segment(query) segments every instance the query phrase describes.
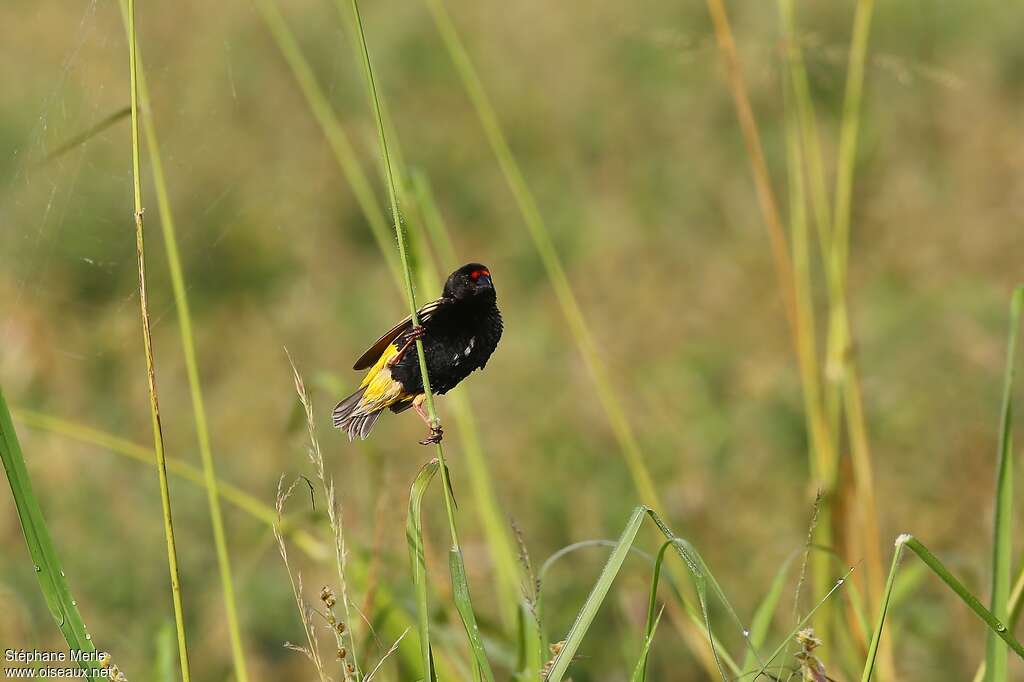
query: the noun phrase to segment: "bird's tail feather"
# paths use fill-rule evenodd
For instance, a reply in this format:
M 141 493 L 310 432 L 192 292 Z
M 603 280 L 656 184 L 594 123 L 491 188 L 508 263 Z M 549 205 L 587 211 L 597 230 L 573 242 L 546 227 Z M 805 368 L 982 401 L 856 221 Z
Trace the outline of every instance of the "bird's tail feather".
M 364 440 L 369 434 L 381 414 L 380 409 L 369 412 L 359 411 L 366 388 L 365 385 L 341 402 L 333 409 L 332 416 L 334 426 L 346 432 L 350 441 L 358 437 Z

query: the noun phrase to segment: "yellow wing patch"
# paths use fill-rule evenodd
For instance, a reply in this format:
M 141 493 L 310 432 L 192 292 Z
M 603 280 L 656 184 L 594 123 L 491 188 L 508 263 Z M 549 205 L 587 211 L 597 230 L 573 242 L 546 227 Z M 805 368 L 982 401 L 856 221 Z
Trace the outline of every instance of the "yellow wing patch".
M 388 362 L 398 355 L 398 349 L 391 343 L 386 349 L 361 382 L 360 387 L 365 389 L 360 404 L 360 412 L 371 412 L 380 410 L 403 400 L 409 400 L 415 397 L 404 390 L 400 382 L 392 378 Z

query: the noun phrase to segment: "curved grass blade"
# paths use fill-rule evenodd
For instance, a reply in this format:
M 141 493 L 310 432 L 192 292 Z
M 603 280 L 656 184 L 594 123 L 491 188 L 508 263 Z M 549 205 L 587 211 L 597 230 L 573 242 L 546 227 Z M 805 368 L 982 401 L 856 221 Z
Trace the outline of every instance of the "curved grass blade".
M 16 506 L 28 550 L 33 561 L 38 580 L 49 610 L 71 651 L 91 653 L 96 650 L 71 593 L 37 499 L 34 493 L 20 446 L 3 393 L 0 387 L 0 454 Z M 78 664 L 87 671 L 100 670 L 99 662 L 82 660 Z
M 989 629 L 1024 661 L 1024 646 L 1010 632 L 1006 625 L 990 611 L 958 580 L 945 567 L 920 541 L 910 534 L 903 534 L 898 537 L 895 544 L 895 550 L 882 601 L 879 608 L 879 613 L 861 678 L 862 682 L 870 682 L 885 621 L 901 556 L 904 548 L 908 548 L 916 554 L 933 573 L 937 576 L 987 625 Z
M 631 546 L 644 515 L 648 515 L 667 539 L 653 561 L 655 568 L 652 596 L 656 592 L 665 552 L 671 546 L 684 562 L 698 594 L 699 614 L 693 611 L 674 582 L 675 593 L 686 608 L 687 614 L 707 639 L 713 662 L 710 666 L 725 680 L 729 679 L 725 667 L 738 676 L 740 669 L 734 660 L 721 650 L 711 628 L 706 596 L 708 580 L 728 612 L 739 622 L 734 610 L 700 556 L 689 542 L 676 536 L 653 510 L 642 506 L 636 508 L 618 542 L 614 543 L 602 540 L 577 543 L 561 550 L 546 561 L 541 570 L 541 575 L 554 560 L 576 549 L 597 544 L 613 546 L 613 551 L 590 595 L 578 615 L 551 667 L 547 680 L 558 680 L 566 670 L 625 558 L 632 551 L 647 557 L 644 553 Z
M 439 460 L 433 459 L 420 470 L 411 488 L 406 526 L 407 541 L 416 599 L 421 656 L 423 667 L 423 678 L 428 682 L 436 680 L 430 648 L 426 572 L 421 516 L 422 498 L 439 468 Z

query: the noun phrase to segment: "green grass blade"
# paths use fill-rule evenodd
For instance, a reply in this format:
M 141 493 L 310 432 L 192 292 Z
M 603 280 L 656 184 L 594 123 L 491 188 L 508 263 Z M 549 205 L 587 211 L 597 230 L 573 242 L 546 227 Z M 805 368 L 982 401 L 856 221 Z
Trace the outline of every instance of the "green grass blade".
M 382 164 L 384 169 L 394 231 L 397 239 L 400 260 L 403 267 L 405 290 L 413 325 L 418 325 L 416 296 L 414 291 L 412 270 L 400 213 L 397 187 L 390 157 L 380 101 L 359 8 L 358 0 L 352 0 L 351 4 L 358 36 L 364 71 L 372 101 Z M 435 445 L 443 487 L 442 491 L 450 530 L 451 546 L 449 561 L 453 591 L 456 607 L 463 622 L 477 669 L 488 682 L 493 682 L 493 675 L 486 657 L 474 614 L 456 526 L 451 483 L 442 445 L 440 441 Z M 440 427 L 434 404 L 422 339 L 417 339 L 416 347 L 423 387 L 425 409 L 435 429 Z
M 1004 622 L 1010 622 L 1009 611 L 1012 551 L 1013 478 L 1012 435 L 1012 397 L 1015 368 L 1015 355 L 1020 324 L 1024 288 L 1016 288 L 1011 300 L 1010 320 L 997 453 L 996 495 L 994 521 L 991 598 L 988 605 L 994 616 Z M 1007 678 L 1008 651 L 999 641 L 996 632 L 989 631 L 986 642 L 986 668 L 985 679 L 991 682 L 1000 682 Z
M 590 330 L 534 197 L 513 154 L 493 106 L 486 93 L 470 57 L 444 5 L 442 0 L 426 0 L 446 47 L 479 118 L 542 262 L 563 312 L 597 389 L 598 396 L 642 500 L 661 509 L 655 486 L 625 411 L 614 390 Z
M 475 664 L 475 668 L 486 682 L 494 682 L 494 676 L 489 664 L 471 601 L 468 580 L 466 574 L 463 556 L 460 548 L 454 546 L 449 552 L 449 566 L 453 590 L 453 600 L 465 628 Z
M 180 579 L 165 458 L 164 443 L 156 382 L 155 364 L 149 314 L 145 262 L 143 208 L 142 204 L 139 120 L 139 87 L 138 48 L 134 0 L 127 0 L 127 24 L 129 55 L 131 112 L 131 140 L 133 180 L 134 212 L 139 298 L 144 352 L 146 363 L 149 400 L 165 535 L 170 584 L 178 641 L 178 652 L 183 682 L 189 682 L 190 677 Z
M 635 509 L 593 588 L 583 605 L 570 629 L 560 650 L 553 661 L 545 682 L 560 682 L 563 678 L 608 592 L 613 581 L 626 558 L 647 512 L 647 508 L 641 506 Z
M 874 630 L 861 678 L 862 682 L 870 682 L 877 652 L 887 614 L 900 557 L 904 547 L 914 552 L 934 574 L 942 580 L 988 627 L 990 631 L 1009 646 L 1020 658 L 1024 661 L 1024 646 L 1012 634 L 1004 623 L 994 614 L 983 606 L 981 602 L 958 580 L 946 568 L 922 543 L 911 535 L 905 534 L 897 538 L 893 559 Z
M 870 682 L 886 618 L 891 601 L 894 584 L 902 553 L 910 536 L 902 534 L 896 541 L 893 557 L 882 598 L 878 610 L 877 620 L 872 635 L 862 675 L 862 682 Z
M 854 569 L 850 568 L 842 577 L 835 582 L 829 590 L 805 616 L 797 622 L 796 626 L 785 636 L 775 650 L 763 661 L 758 669 L 753 672 L 753 679 L 758 679 L 764 675 L 774 661 L 789 645 L 797 634 L 801 630 L 809 623 L 816 613 L 832 596 L 837 590 L 848 585 L 848 580 Z
M 660 578 L 665 552 L 671 543 L 665 541 L 660 549 L 656 558 L 654 565 L 649 596 L 647 619 L 645 629 L 645 643 L 639 660 L 631 678 L 633 682 L 641 682 L 645 681 L 649 648 L 657 622 L 660 617 L 662 610 L 657 608 L 657 597 Z
M 568 326 L 595 388 L 595 392 L 630 474 L 640 500 L 654 508 L 664 508 L 630 421 L 608 373 L 593 336 L 537 204 L 514 155 L 474 64 L 442 0 L 426 0 L 439 33 L 480 122 L 550 282 Z M 682 583 L 686 578 L 673 563 L 669 566 L 675 581 Z M 693 605 L 686 601 L 687 610 L 694 611 Z M 706 661 L 705 656 L 698 656 L 699 660 Z M 696 638 L 686 636 L 688 642 Z
M 480 521 L 497 577 L 497 595 L 504 620 L 508 623 L 519 610 L 520 592 L 523 579 L 507 521 L 498 501 L 489 467 L 482 445 L 481 438 L 468 395 L 468 387 L 463 386 L 447 395 L 458 430 L 462 437 L 463 453 L 469 474 L 470 485 Z M 413 192 L 422 222 L 445 269 L 454 269 L 459 264 L 451 238 L 438 209 L 426 176 L 421 172 L 414 171 L 410 176 Z M 441 276 L 425 249 L 420 250 L 423 255 L 419 260 L 422 291 L 432 291 L 442 281 Z
M 96 650 L 72 595 L 28 474 L 24 459 L 3 392 L 0 387 L 0 454 L 15 503 L 24 536 L 47 607 L 71 650 L 91 653 Z M 80 666 L 86 670 L 97 670 L 101 665 L 92 661 L 81 661 Z
M 664 606 L 657 611 L 652 621 L 649 616 L 647 626 L 645 629 L 646 635 L 639 659 L 635 667 L 631 676 L 631 682 L 645 682 L 647 662 L 654 635 L 664 610 Z
M 1009 631 L 1006 625 L 983 605 L 963 584 L 959 582 L 931 552 L 916 538 L 910 536 L 905 541 L 907 547 L 915 553 L 948 587 L 954 591 L 968 607 L 978 615 L 980 619 L 1024 661 L 1024 647 Z
M 749 648 L 742 666 L 744 670 L 750 670 L 756 663 L 756 657 L 755 652 L 764 644 L 776 610 L 785 588 L 787 575 L 794 559 L 801 554 L 803 550 L 790 554 L 779 568 L 767 592 L 755 611 L 749 631 Z
M 438 460 L 434 459 L 427 463 L 420 471 L 411 488 L 406 526 L 406 531 L 413 583 L 415 588 L 421 656 L 423 667 L 423 679 L 432 682 L 436 680 L 431 659 L 429 632 L 429 619 L 425 559 L 421 519 L 422 499 L 439 466 Z
M 356 201 L 367 220 L 373 236 L 395 280 L 400 283 L 403 277 L 401 265 L 393 250 L 393 243 L 384 213 L 375 195 L 371 181 L 363 169 L 348 135 L 338 121 L 323 89 L 317 81 L 312 68 L 302 52 L 297 41 L 274 0 L 252 0 L 298 84 L 339 165 Z
M 538 623 L 538 617 L 535 611 L 536 607 L 523 600 L 519 605 L 518 616 L 518 654 L 519 661 L 518 670 L 515 679 L 525 682 L 536 682 L 540 675 L 544 661 L 543 636 Z
M 149 156 L 177 317 L 193 412 L 193 416 L 206 485 L 207 498 L 225 610 L 233 664 L 238 682 L 248 682 L 246 659 L 243 648 L 229 554 L 217 487 L 218 484 L 200 378 L 189 303 L 160 149 L 141 55 L 137 55 L 137 77 L 144 135 Z M 121 0 L 120 6 L 127 25 L 127 0 Z
M 175 639 L 173 622 L 165 622 L 158 631 L 156 638 L 156 650 L 153 679 L 159 682 L 173 682 L 175 677 L 174 660 Z

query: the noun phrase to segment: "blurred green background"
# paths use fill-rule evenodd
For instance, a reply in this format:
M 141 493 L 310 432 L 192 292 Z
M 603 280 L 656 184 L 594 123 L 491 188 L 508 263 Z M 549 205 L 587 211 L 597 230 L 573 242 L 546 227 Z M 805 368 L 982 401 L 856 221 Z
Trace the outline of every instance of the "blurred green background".
M 747 619 L 782 561 L 805 540 L 811 505 L 801 389 L 746 157 L 705 5 L 700 2 L 451 2 L 450 7 L 532 187 L 666 504 L 663 516 L 698 547 Z M 429 451 L 414 445 L 423 425 L 412 415 L 384 418 L 366 444 L 351 445 L 329 429 L 329 410 L 357 381 L 352 359 L 407 311 L 355 201 L 292 76 L 252 4 L 184 1 L 140 5 L 140 37 L 180 240 L 219 475 L 272 505 L 279 476 L 309 472 L 285 345 L 312 388 L 327 464 L 339 487 L 349 543 L 377 559 L 378 581 L 412 609 L 403 526 L 408 487 Z M 871 37 L 853 205 L 849 301 L 873 450 L 882 539 L 912 530 L 978 593 L 987 593 L 994 455 L 1009 292 L 1024 274 L 1024 40 L 1024 10 L 1008 2 L 877 2 Z M 127 49 L 116 3 L 6 1 L 0 11 L 0 379 L 10 403 L 99 428 L 149 447 L 151 439 L 136 294 L 129 131 L 126 119 L 51 161 L 47 154 L 127 104 Z M 424 5 L 383 0 L 363 7 L 378 76 L 408 163 L 429 175 L 461 260 L 485 262 L 494 276 L 507 331 L 487 370 L 466 382 L 501 501 L 537 563 L 572 541 L 616 537 L 637 499 L 619 451 L 518 211 Z M 133 679 L 148 679 L 158 631 L 170 616 L 158 490 L 151 468 L 22 424 L 18 427 L 35 485 L 90 631 Z M 287 579 L 267 528 L 228 506 L 225 511 L 251 675 L 260 680 L 309 678 L 305 662 L 281 644 L 302 637 Z M 231 663 L 204 491 L 171 480 L 194 672 L 201 681 L 226 679 Z M 983 651 L 983 628 L 955 598 L 929 578 L 897 616 L 897 662 L 909 680 L 969 679 Z M 281 6 L 373 179 L 379 179 L 375 129 L 343 24 L 332 3 L 297 0 Z M 149 272 L 159 386 L 169 455 L 199 464 L 188 389 L 152 188 L 146 184 Z M 742 0 L 728 5 L 777 192 L 785 197 L 780 39 L 776 3 Z M 799 3 L 800 33 L 830 169 L 842 99 L 853 2 Z M 10 498 L 0 500 L 0 646 L 61 647 L 40 595 Z M 650 567 L 632 559 L 582 650 L 574 680 L 624 680 L 639 648 Z M 485 622 L 496 618 L 490 566 L 465 479 L 458 434 L 447 441 L 475 601 Z M 590 548 L 565 558 L 545 580 L 550 628 L 564 632 L 604 561 L 604 551 Z M 706 680 L 673 628 L 661 627 L 652 657 L 652 680 Z M 442 507 L 427 503 L 430 564 L 443 591 L 446 534 Z M 302 569 L 312 595 L 332 569 L 305 561 Z

